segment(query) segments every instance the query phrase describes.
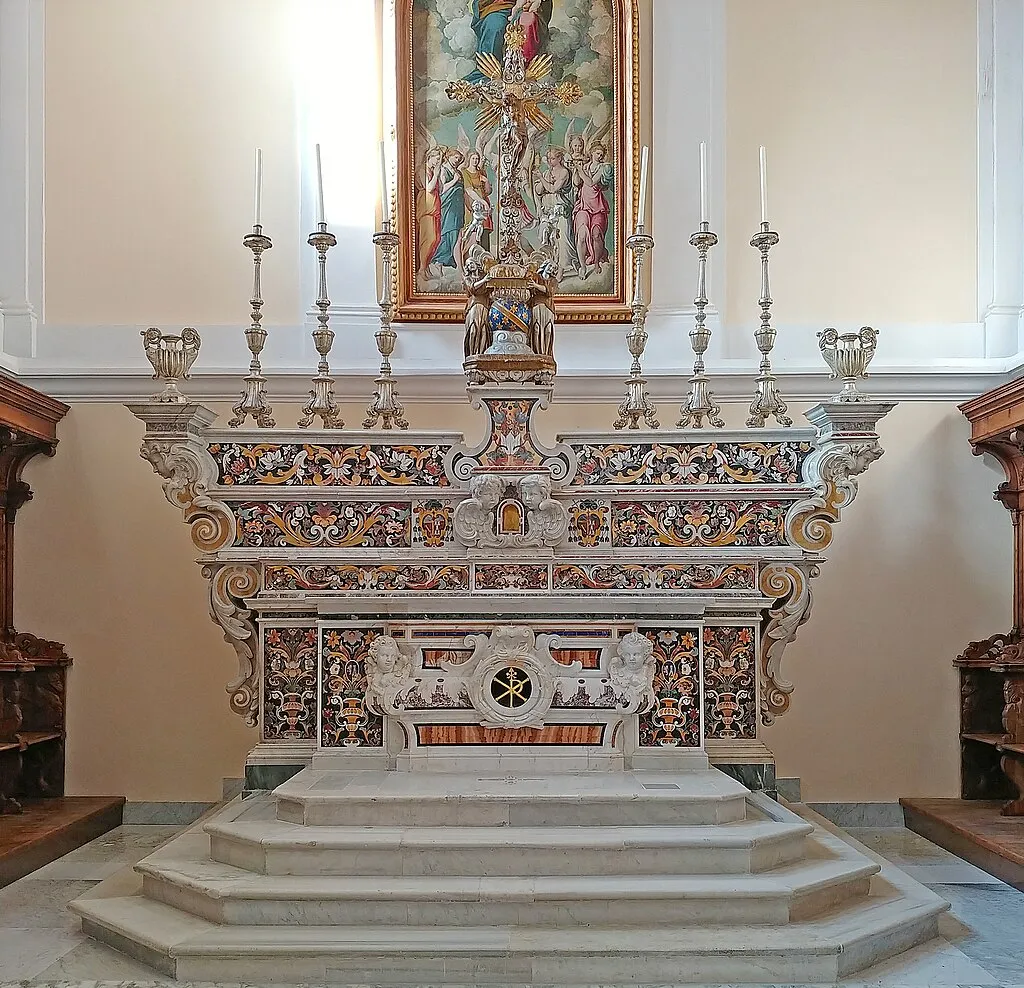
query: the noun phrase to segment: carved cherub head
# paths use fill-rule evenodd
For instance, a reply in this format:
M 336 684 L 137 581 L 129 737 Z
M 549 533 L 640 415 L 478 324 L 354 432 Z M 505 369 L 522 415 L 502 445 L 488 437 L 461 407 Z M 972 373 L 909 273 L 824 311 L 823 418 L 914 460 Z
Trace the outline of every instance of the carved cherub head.
M 393 672 L 401 662 L 401 654 L 397 642 L 391 636 L 382 636 L 375 639 L 371 643 L 367 660 L 368 665 L 372 662 L 373 666 L 382 674 L 386 675 Z
M 502 497 L 505 485 L 501 478 L 493 474 L 477 474 L 472 479 L 470 483 L 471 494 L 485 509 L 492 510 L 496 509 L 498 504 Z
M 545 501 L 550 499 L 551 493 L 551 478 L 545 474 L 532 474 L 521 479 L 519 483 L 520 494 L 523 504 L 529 509 L 536 509 Z
M 650 639 L 637 632 L 631 632 L 622 638 L 618 649 L 618 653 L 627 669 L 634 673 L 640 673 L 648 662 L 652 659 L 654 647 Z

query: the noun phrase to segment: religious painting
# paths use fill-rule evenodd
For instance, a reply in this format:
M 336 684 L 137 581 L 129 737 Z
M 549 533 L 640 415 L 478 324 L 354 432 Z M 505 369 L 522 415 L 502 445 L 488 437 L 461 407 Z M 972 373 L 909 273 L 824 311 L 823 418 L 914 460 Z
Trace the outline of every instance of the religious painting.
M 557 303 L 559 320 L 590 322 L 629 321 L 633 270 L 624 244 L 634 223 L 638 186 L 638 27 L 636 0 L 395 0 L 398 169 L 397 222 L 402 245 L 398 276 L 398 318 L 404 320 L 458 320 L 464 317 L 466 262 L 475 247 L 499 255 L 500 191 L 511 179 L 525 250 L 536 248 L 557 228 L 558 267 L 561 278 Z M 522 51 L 527 86 L 507 86 L 501 74 L 509 43 Z M 519 113 L 521 145 L 513 155 L 504 147 L 498 109 L 503 102 L 506 112 Z

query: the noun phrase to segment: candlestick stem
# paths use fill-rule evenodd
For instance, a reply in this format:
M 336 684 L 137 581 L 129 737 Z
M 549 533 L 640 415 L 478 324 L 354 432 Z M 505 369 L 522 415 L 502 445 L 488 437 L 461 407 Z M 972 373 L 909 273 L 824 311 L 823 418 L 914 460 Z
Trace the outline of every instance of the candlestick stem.
M 760 324 L 754 335 L 755 341 L 762 356 L 759 374 L 756 382 L 757 391 L 750 407 L 750 414 L 746 423 L 749 428 L 763 428 L 768 418 L 773 416 L 782 427 L 791 427 L 794 421 L 786 414 L 788 409 L 779 392 L 771 364 L 771 355 L 777 335 L 771 324 L 771 308 L 773 301 L 771 297 L 769 275 L 769 252 L 779 241 L 778 233 L 771 231 L 767 221 L 762 221 L 760 231 L 750 240 L 751 246 L 760 251 L 762 272 L 760 306 Z
M 364 430 L 374 428 L 379 420 L 382 429 L 389 430 L 393 428 L 404 429 L 409 428 L 402 403 L 398 400 L 395 380 L 392 374 L 390 359 L 397 341 L 397 335 L 392 325 L 394 307 L 392 286 L 394 262 L 400 242 L 398 235 L 393 232 L 390 219 L 385 218 L 382 223 L 382 229 L 374 234 L 373 242 L 381 250 L 383 285 L 379 300 L 380 310 L 380 327 L 375 336 L 381 359 L 380 372 L 375 382 L 376 390 L 367 408 L 367 416 L 363 423 Z M 385 202 L 385 210 L 390 205 Z
M 248 373 L 244 379 L 244 389 L 239 401 L 232 408 L 234 415 L 228 422 L 230 428 L 239 428 L 249 416 L 253 417 L 258 428 L 274 428 L 276 423 L 272 415 L 272 409 L 267 403 L 265 391 L 266 380 L 262 373 L 260 355 L 269 333 L 261 326 L 263 301 L 261 289 L 261 262 L 263 253 L 272 248 L 271 239 L 263 234 L 261 225 L 255 224 L 252 233 L 243 238 L 243 245 L 253 252 L 254 272 L 253 291 L 251 301 L 251 324 L 245 332 L 246 341 L 252 356 Z
M 701 221 L 699 230 L 692 235 L 689 242 L 698 250 L 698 275 L 697 294 L 694 300 L 696 310 L 694 327 L 689 334 L 695 357 L 687 400 L 680 407 L 681 418 L 677 424 L 679 428 L 703 428 L 705 417 L 711 427 L 724 428 L 724 422 L 720 415 L 720 406 L 714 401 L 705 371 L 704 355 L 709 345 L 712 333 L 706 322 L 706 308 L 709 303 L 706 278 L 709 250 L 718 243 L 717 235 L 711 232 L 708 221 Z
M 337 243 L 335 236 L 328 231 L 326 222 L 319 222 L 317 231 L 310 235 L 307 242 L 317 250 L 319 272 L 318 297 L 315 304 L 319 311 L 317 318 L 318 326 L 312 332 L 313 340 L 320 357 L 309 400 L 304 407 L 298 425 L 302 428 L 309 428 L 316 417 L 322 418 L 324 429 L 340 429 L 344 425 L 333 392 L 334 382 L 330 375 L 328 358 L 336 335 L 329 327 L 329 314 L 330 300 L 328 296 L 326 268 L 327 251 Z
M 648 311 L 643 284 L 644 255 L 655 247 L 655 243 L 641 222 L 634 234 L 626 240 L 626 246 L 634 255 L 634 295 L 632 305 L 632 323 L 626 339 L 629 350 L 633 358 L 629 376 L 626 382 L 626 395 L 618 409 L 618 417 L 612 426 L 616 429 L 638 429 L 641 417 L 649 429 L 658 429 L 657 411 L 646 391 L 647 382 L 642 373 L 641 359 L 648 340 L 645 323 Z

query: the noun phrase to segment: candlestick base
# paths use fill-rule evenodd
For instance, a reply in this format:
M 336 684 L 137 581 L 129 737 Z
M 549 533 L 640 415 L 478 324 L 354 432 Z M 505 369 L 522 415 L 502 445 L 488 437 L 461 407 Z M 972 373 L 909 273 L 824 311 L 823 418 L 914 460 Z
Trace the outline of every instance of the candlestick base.
M 646 320 L 648 309 L 645 299 L 642 280 L 645 255 L 654 248 L 655 242 L 641 223 L 625 243 L 634 256 L 634 296 L 632 304 L 632 326 L 626 336 L 627 346 L 633 359 L 626 383 L 626 395 L 618 408 L 618 417 L 612 425 L 617 430 L 628 428 L 634 430 L 639 429 L 639 422 L 642 418 L 648 428 L 655 430 L 660 428 L 656 409 L 646 392 L 647 381 L 642 374 L 641 360 L 647 344 Z
M 660 423 L 657 418 L 657 410 L 646 393 L 646 379 L 640 376 L 627 378 L 627 394 L 618 408 L 618 418 L 612 425 L 617 431 L 626 428 L 637 431 L 641 418 L 649 429 L 656 430 L 660 428 Z
M 266 380 L 260 372 L 251 373 L 244 378 L 244 389 L 242 397 L 232 408 L 234 417 L 228 421 L 229 428 L 240 428 L 251 415 L 257 427 L 263 429 L 272 429 L 277 425 L 272 415 L 272 408 L 267 402 L 265 392 Z
M 376 379 L 377 390 L 367 407 L 367 416 L 363 423 L 363 429 L 370 429 L 375 428 L 379 420 L 381 429 L 388 430 L 395 428 L 402 430 L 409 429 L 409 423 L 405 417 L 404 407 L 395 394 L 396 381 L 389 376 L 381 376 Z
M 750 406 L 750 415 L 746 422 L 748 428 L 763 428 L 769 418 L 774 418 L 779 425 L 787 428 L 793 426 L 793 420 L 787 415 L 788 407 L 779 393 L 776 380 L 770 373 L 766 374 L 762 371 L 757 380 L 757 393 Z
M 710 426 L 722 429 L 725 424 L 720 415 L 720 406 L 713 400 L 708 379 L 702 373 L 692 376 L 687 400 L 680 406 L 681 417 L 677 424 L 677 428 L 703 428 L 705 418 Z
M 777 334 L 771 323 L 771 310 L 773 303 L 770 290 L 769 267 L 769 252 L 779 241 L 779 236 L 763 218 L 759 230 L 749 242 L 761 255 L 762 274 L 759 325 L 754 333 L 755 342 L 762 356 L 755 396 L 750 406 L 750 414 L 745 425 L 750 428 L 763 428 L 768 418 L 775 418 L 779 425 L 787 428 L 793 426 L 793 420 L 786 414 L 788 409 L 779 392 L 776 379 L 772 373 L 771 356 Z
M 309 428 L 317 417 L 321 418 L 324 429 L 342 429 L 344 424 L 333 393 L 334 380 L 329 377 L 318 377 L 313 380 L 313 388 L 310 392 L 310 399 L 302 409 L 302 416 L 297 423 L 300 428 Z

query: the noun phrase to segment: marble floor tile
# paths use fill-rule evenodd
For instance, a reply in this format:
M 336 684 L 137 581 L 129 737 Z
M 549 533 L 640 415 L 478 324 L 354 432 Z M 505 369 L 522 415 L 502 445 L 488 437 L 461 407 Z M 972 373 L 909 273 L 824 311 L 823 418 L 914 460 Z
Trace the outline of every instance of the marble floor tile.
M 962 863 L 961 859 L 947 850 L 908 829 L 902 828 L 848 828 L 846 832 L 863 844 L 901 867 L 903 863 L 919 865 L 946 864 Z
M 17 981 L 30 979 L 85 940 L 84 936 L 62 930 L 50 929 L 0 928 L 0 981 Z
M 64 856 L 61 860 L 88 861 L 135 861 L 152 851 L 180 832 L 182 828 L 177 826 L 159 826 L 137 825 L 116 828 Z
M 80 919 L 67 909 L 67 903 L 77 898 L 98 883 L 91 881 L 55 881 L 22 879 L 0 890 L 0 928 L 29 928 L 39 930 L 60 930 L 75 931 L 80 928 Z
M 146 981 L 153 982 L 170 982 L 163 974 L 137 960 L 119 952 L 106 945 L 90 939 L 76 946 L 53 963 L 36 974 L 32 980 L 39 982 L 59 982 L 88 980 L 134 982 Z
M 892 862 L 912 878 L 925 885 L 948 884 L 975 885 L 979 886 L 986 885 L 1004 888 L 1011 888 L 1006 883 L 969 863 L 961 861 L 948 864 L 909 864 L 904 860 Z
M 1024 984 L 1024 894 L 1008 886 L 938 884 L 931 887 L 938 893 L 950 901 L 952 918 L 963 925 L 963 932 L 951 938 L 958 948 L 1005 984 Z
M 52 862 L 26 876 L 23 880 L 91 881 L 96 882 L 104 880 L 126 866 L 125 861 L 95 861 L 70 859 L 66 856 Z

